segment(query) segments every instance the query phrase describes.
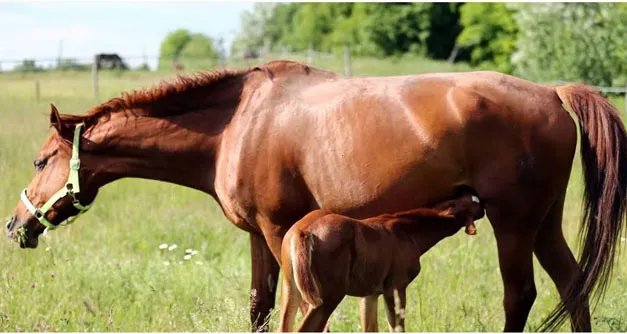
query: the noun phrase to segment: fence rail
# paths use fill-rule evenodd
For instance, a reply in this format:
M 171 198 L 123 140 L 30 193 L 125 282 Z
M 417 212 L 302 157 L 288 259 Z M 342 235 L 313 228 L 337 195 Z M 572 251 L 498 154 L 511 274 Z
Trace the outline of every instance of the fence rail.
M 69 66 L 69 64 L 77 64 L 88 70 L 91 69 L 91 78 L 93 90 L 93 94 L 98 98 L 99 90 L 99 71 L 96 65 L 96 57 L 87 58 L 87 57 L 65 57 L 61 58 L 53 58 L 25 59 L 20 60 L 12 59 L 0 59 L 0 65 L 9 63 L 19 65 L 31 62 L 35 69 L 42 70 L 53 70 L 64 69 L 60 66 Z M 348 76 L 353 76 L 350 46 L 345 46 L 342 55 L 315 51 L 311 46 L 306 50 L 293 51 L 284 47 L 279 50 L 278 56 L 284 58 L 292 56 L 300 56 L 306 58 L 306 63 L 315 65 L 315 59 L 327 59 L 333 57 L 344 60 L 344 74 Z M 242 57 L 219 58 L 201 57 L 182 57 L 181 61 L 213 61 L 218 66 L 223 66 L 228 65 L 232 60 L 248 61 Z M 627 87 L 615 87 L 595 86 L 589 85 L 598 91 L 605 94 L 617 94 L 624 95 L 624 110 L 627 114 Z M 158 62 L 163 60 L 159 56 L 137 55 L 121 56 L 121 58 L 126 61 L 133 60 L 142 62 L 140 66 L 147 64 L 149 60 Z M 265 62 L 268 54 L 267 50 L 263 50 L 265 51 L 256 58 L 251 60 Z M 37 100 L 39 100 L 40 94 L 40 86 L 38 81 L 35 82 L 35 95 Z M 568 82 L 562 80 L 558 80 L 547 84 L 558 85 L 568 84 Z M 173 60 L 172 65 L 173 71 L 178 71 L 178 61 Z M 43 63 L 48 63 L 48 68 L 40 67 Z M 56 64 L 56 69 L 53 64 Z M 0 73 L 2 69 L 0 66 Z

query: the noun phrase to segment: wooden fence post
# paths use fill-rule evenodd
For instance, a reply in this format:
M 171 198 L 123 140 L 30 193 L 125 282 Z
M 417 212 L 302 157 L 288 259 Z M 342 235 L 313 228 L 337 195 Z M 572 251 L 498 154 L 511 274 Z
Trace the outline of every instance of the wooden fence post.
M 35 92 L 36 102 L 39 103 L 40 101 L 40 82 L 41 81 L 37 80 L 35 82 Z
M 352 71 L 350 55 L 350 49 L 348 45 L 345 45 L 344 48 L 344 55 L 345 71 L 345 75 L 348 76 L 352 76 Z
M 310 41 L 308 48 L 307 57 L 307 63 L 308 65 L 312 65 L 313 61 L 313 45 Z
M 98 83 L 99 85 L 98 74 L 98 57 L 94 55 L 94 60 L 92 66 L 91 77 L 92 75 L 92 81 L 93 93 L 96 98 L 98 98 L 99 92 Z

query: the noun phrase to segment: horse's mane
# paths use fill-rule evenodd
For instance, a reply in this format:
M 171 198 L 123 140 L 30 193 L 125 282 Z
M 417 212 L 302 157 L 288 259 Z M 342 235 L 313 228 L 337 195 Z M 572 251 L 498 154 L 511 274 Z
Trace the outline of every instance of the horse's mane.
M 232 81 L 256 69 L 250 68 L 244 70 L 224 69 L 207 72 L 203 72 L 188 76 L 179 75 L 174 81 L 161 81 L 157 86 L 122 93 L 120 97 L 113 98 L 89 110 L 86 115 L 62 115 L 64 120 L 74 122 L 83 122 L 89 125 L 95 123 L 100 119 L 117 112 L 128 111 L 137 116 L 156 117 L 164 117 L 177 115 L 189 109 L 192 104 L 197 108 L 199 104 L 197 93 L 207 93 L 206 88 L 220 82 Z
M 272 61 L 263 65 L 241 69 L 222 69 L 209 72 L 203 72 L 188 76 L 179 75 L 174 81 L 162 81 L 156 86 L 124 93 L 119 97 L 113 98 L 89 110 L 86 115 L 61 115 L 62 120 L 73 123 L 85 123 L 87 128 L 96 123 L 101 119 L 108 117 L 115 113 L 126 112 L 135 116 L 154 117 L 159 118 L 179 115 L 184 113 L 225 103 L 239 97 L 243 88 L 245 75 L 257 71 L 263 72 L 270 81 L 276 75 L 282 73 L 299 73 L 309 76 L 313 69 L 303 64 L 292 61 Z M 316 69 L 317 72 L 336 75 L 334 73 Z

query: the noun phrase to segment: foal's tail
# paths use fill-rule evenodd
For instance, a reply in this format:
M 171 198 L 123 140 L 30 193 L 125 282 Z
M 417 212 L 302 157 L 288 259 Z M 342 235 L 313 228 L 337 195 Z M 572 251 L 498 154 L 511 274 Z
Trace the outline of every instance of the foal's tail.
M 580 273 L 575 277 L 565 298 L 543 323 L 543 329 L 554 330 L 563 323 L 566 318 L 568 310 L 575 310 L 586 303 L 594 288 L 598 286 L 593 296 L 600 297 L 605 291 L 613 267 L 616 250 L 625 218 L 627 194 L 627 137 L 624 126 L 615 107 L 606 99 L 590 87 L 579 85 L 568 85 L 555 88 L 558 96 L 578 117 L 581 131 L 581 153 L 585 180 L 583 226 L 580 235 L 583 245 L 579 261 Z
M 294 279 L 297 288 L 302 296 L 303 300 L 314 307 L 316 307 L 322 304 L 322 299 L 320 295 L 320 284 L 312 267 L 313 239 L 311 234 L 306 232 L 299 232 L 292 239 L 290 254 Z

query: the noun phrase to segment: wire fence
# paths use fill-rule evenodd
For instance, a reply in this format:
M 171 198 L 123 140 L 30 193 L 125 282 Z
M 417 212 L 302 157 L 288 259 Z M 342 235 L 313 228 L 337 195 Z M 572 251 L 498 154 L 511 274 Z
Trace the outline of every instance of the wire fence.
M 343 70 L 345 75 L 350 76 L 354 75 L 353 62 L 349 46 L 345 46 L 342 53 L 332 53 L 315 51 L 310 44 L 307 50 L 293 51 L 286 47 L 281 47 L 273 53 L 262 49 L 260 52 L 248 54 L 245 52 L 238 56 L 226 57 L 212 57 L 184 55 L 174 59 L 163 58 L 153 55 L 135 55 L 99 54 L 92 57 L 67 57 L 28 59 L 0 59 L 0 72 L 17 72 L 76 71 L 91 71 L 91 80 L 94 96 L 98 97 L 99 91 L 99 73 L 102 69 L 119 70 L 167 71 L 178 72 L 189 70 L 209 70 L 222 67 L 245 67 L 275 59 L 288 59 L 297 60 L 312 65 L 325 67 L 339 72 Z M 624 109 L 627 113 L 627 87 L 615 87 L 591 86 L 603 94 L 623 95 L 624 99 Z M 38 80 L 34 85 L 36 98 L 39 99 L 40 87 Z M 558 80 L 550 84 L 561 85 L 568 82 Z M 115 62 L 115 57 L 119 58 L 119 61 Z

